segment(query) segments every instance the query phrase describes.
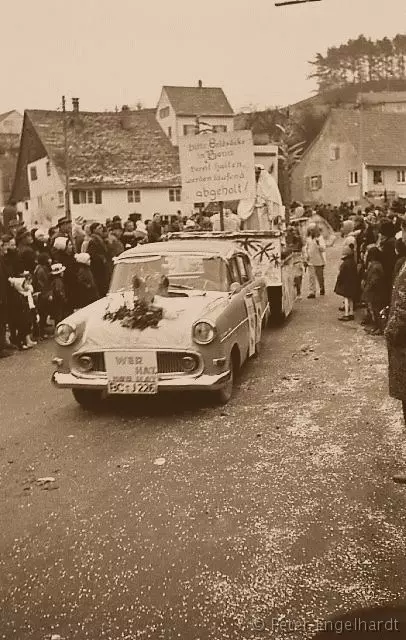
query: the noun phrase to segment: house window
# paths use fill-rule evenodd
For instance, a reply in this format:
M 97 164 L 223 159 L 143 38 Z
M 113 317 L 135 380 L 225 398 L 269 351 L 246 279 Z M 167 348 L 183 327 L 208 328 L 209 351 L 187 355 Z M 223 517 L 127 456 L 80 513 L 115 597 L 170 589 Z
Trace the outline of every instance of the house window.
M 161 119 L 163 119 L 169 116 L 170 111 L 169 107 L 161 108 L 159 114 Z
M 180 202 L 181 200 L 181 189 L 179 188 L 171 188 L 173 189 L 169 189 L 169 201 L 172 202 Z
M 340 157 L 340 147 L 336 145 L 331 145 L 330 148 L 330 160 L 338 160 Z
M 128 190 L 127 193 L 128 202 L 131 203 L 137 203 L 141 202 L 141 194 L 140 190 Z
M 28 201 L 25 201 L 24 205 L 26 210 L 28 210 L 29 206 L 29 205 Z
M 98 189 L 94 190 L 73 190 L 72 194 L 73 204 L 102 204 L 102 190 Z
M 170 140 L 172 137 L 172 128 L 170 125 L 168 128 L 168 136 Z
M 50 161 L 47 161 L 46 164 L 46 172 L 47 176 L 50 176 L 51 174 L 51 166 Z
M 196 135 L 197 131 L 196 130 L 196 126 L 194 125 L 183 125 L 183 133 L 185 136 L 192 135 Z
M 227 132 L 227 126 L 225 125 L 214 125 L 213 128 L 213 132 L 216 133 L 222 133 Z
M 383 174 L 382 170 L 374 170 L 373 173 L 373 184 L 377 185 L 382 184 L 383 184 Z
M 350 171 L 349 176 L 349 183 L 351 186 L 356 185 L 358 185 L 358 171 Z
M 60 190 L 59 192 L 58 190 L 58 206 L 63 206 L 64 204 L 64 191 Z
M 306 181 L 307 183 L 307 188 L 312 191 L 320 190 L 322 187 L 322 177 L 323 176 L 319 175 L 317 176 L 313 176 L 309 178 L 308 177 Z
M 406 169 L 402 169 L 397 171 L 397 182 L 400 183 L 406 183 Z
M 30 167 L 30 177 L 31 181 L 33 181 L 37 180 L 38 176 L 37 173 L 37 169 L 35 166 L 31 166 L 33 167 Z

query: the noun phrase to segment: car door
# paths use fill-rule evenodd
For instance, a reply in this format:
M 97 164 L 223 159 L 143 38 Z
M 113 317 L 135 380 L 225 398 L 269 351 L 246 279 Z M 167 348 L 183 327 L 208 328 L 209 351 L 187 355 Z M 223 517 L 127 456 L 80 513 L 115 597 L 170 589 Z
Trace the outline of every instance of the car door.
M 240 282 L 242 287 L 241 292 L 248 317 L 249 339 L 249 350 L 248 354 L 250 358 L 255 352 L 256 346 L 261 340 L 263 305 L 262 286 L 255 281 L 253 277 L 251 264 L 249 258 L 244 254 L 236 254 L 236 260 L 240 277 Z

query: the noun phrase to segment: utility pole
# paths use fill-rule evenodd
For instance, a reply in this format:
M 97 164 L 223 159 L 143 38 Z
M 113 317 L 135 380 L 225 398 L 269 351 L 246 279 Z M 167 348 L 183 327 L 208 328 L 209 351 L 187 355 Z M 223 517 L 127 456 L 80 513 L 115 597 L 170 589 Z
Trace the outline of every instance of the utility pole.
M 68 220 L 71 221 L 70 194 L 70 181 L 69 160 L 68 149 L 67 126 L 67 122 L 66 103 L 65 96 L 62 96 L 63 127 L 64 137 L 64 153 L 65 175 L 65 215 Z

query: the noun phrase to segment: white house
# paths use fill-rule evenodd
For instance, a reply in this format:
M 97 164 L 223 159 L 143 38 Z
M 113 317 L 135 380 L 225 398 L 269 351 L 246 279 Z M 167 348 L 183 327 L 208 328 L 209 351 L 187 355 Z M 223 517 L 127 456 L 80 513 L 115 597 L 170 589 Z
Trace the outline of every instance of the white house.
M 204 87 L 199 80 L 199 86 L 193 87 L 163 86 L 156 112 L 156 118 L 161 127 L 174 146 L 178 145 L 179 138 L 186 135 L 194 135 L 198 134 L 197 125 L 197 117 L 200 122 L 200 131 L 207 129 L 216 132 L 222 132 L 233 131 L 234 113 L 224 93 L 222 88 Z
M 124 220 L 131 214 L 136 214 L 143 219 L 150 219 L 155 212 L 170 216 L 181 209 L 181 186 L 178 153 L 169 141 L 156 121 L 154 108 L 135 111 L 124 110 L 118 113 L 102 113 L 80 112 L 76 102 L 75 110 L 65 115 L 68 151 L 65 155 L 64 136 L 64 114 L 56 111 L 25 111 L 24 121 L 16 173 L 12 195 L 27 224 L 53 225 L 65 212 L 66 171 L 69 172 L 70 203 L 72 218 L 81 215 L 88 221 L 99 220 L 103 222 L 107 219 L 119 214 Z

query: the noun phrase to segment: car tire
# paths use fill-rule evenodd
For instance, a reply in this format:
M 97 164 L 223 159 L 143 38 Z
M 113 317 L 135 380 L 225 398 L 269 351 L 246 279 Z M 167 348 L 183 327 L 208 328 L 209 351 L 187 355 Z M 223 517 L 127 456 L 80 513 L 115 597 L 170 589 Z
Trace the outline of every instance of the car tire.
M 86 409 L 93 410 L 100 406 L 100 402 L 102 398 L 102 395 L 100 391 L 94 391 L 86 389 L 73 389 L 72 393 L 75 399 L 82 407 Z
M 234 386 L 235 381 L 238 373 L 238 367 L 237 358 L 233 358 L 231 355 L 229 363 L 230 374 L 229 379 L 224 387 L 220 389 L 213 392 L 214 397 L 216 405 L 226 405 L 230 400 L 233 394 Z

